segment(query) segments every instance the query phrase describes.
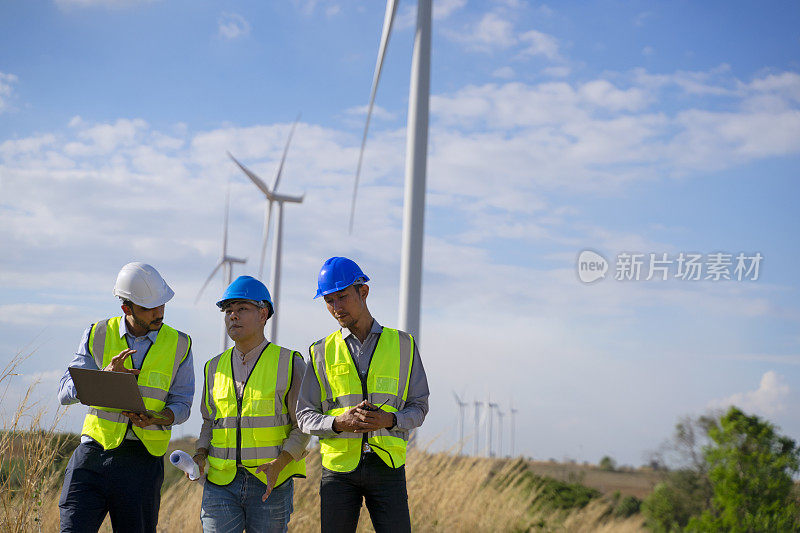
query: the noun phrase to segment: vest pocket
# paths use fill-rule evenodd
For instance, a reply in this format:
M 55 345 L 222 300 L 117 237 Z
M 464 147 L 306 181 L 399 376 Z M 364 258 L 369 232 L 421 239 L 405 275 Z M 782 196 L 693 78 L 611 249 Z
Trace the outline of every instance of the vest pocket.
M 154 371 L 152 371 L 148 374 L 146 382 L 146 386 L 157 388 L 165 390 L 168 390 L 170 385 L 170 377 L 169 375 Z
M 331 364 L 330 371 L 330 380 L 335 396 L 337 390 L 345 390 L 349 389 L 351 365 L 348 363 Z
M 271 416 L 275 414 L 275 398 L 254 398 L 249 401 L 249 413 L 244 413 L 253 416 Z
M 374 392 L 387 393 L 397 395 L 398 393 L 398 385 L 399 381 L 397 378 L 389 376 L 376 376 L 374 384 Z

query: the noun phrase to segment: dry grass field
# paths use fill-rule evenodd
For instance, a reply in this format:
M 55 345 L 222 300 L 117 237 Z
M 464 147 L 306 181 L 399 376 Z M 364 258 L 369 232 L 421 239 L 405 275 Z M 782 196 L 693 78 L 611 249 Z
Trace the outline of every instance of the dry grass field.
M 643 530 L 641 516 L 637 514 L 627 519 L 614 517 L 612 501 L 606 497 L 596 497 L 580 508 L 560 509 L 548 503 L 547 487 L 536 486 L 537 477 L 532 475 L 538 466 L 521 460 L 499 460 L 483 458 L 460 457 L 444 453 L 433 454 L 413 449 L 410 454 L 407 469 L 409 495 L 413 530 L 425 532 L 477 531 L 494 532 L 500 531 L 635 532 Z M 180 533 L 201 531 L 199 518 L 202 486 L 179 477 L 177 470 L 167 465 L 169 487 L 163 493 L 159 531 Z M 290 524 L 290 532 L 319 532 L 318 493 L 320 470 L 319 453 L 311 451 L 308 461 L 309 478 L 295 481 L 295 509 Z M 17 531 L 58 531 L 58 479 L 52 478 L 50 489 L 43 495 L 39 521 Z M 359 531 L 372 531 L 367 512 L 363 506 Z M 110 524 L 107 520 L 101 531 L 111 532 Z

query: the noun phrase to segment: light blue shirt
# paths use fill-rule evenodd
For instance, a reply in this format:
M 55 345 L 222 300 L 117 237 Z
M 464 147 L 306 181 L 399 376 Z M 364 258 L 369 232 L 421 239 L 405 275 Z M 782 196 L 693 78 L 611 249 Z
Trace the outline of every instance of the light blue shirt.
M 191 347 L 188 354 L 180 364 L 167 396 L 165 407 L 170 409 L 174 414 L 174 426 L 186 421 L 189 417 L 194 395 L 194 374 Z M 127 343 L 130 348 L 137 351 L 130 356 L 134 368 L 140 369 L 148 350 L 156 340 L 159 331 L 151 331 L 141 337 L 136 337 L 128 332 L 127 321 L 123 318 L 120 336 L 127 336 Z M 72 360 L 68 366 L 73 367 L 91 369 L 98 369 L 96 362 L 89 352 L 88 344 L 91 326 L 84 331 L 82 339 Z M 61 378 L 58 394 L 59 401 L 63 405 L 70 405 L 78 402 L 77 392 L 68 369 Z

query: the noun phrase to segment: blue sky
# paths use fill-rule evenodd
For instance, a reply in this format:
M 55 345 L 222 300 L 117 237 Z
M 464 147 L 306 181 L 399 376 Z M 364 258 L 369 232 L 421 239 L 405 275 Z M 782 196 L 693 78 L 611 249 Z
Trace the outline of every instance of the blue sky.
M 800 433 L 800 339 L 798 294 L 797 177 L 800 163 L 800 9 L 796 2 L 559 2 L 435 0 L 421 349 L 432 389 L 431 412 L 420 436 L 438 450 L 453 445 L 458 415 L 451 393 L 518 407 L 516 451 L 541 459 L 599 460 L 604 454 L 636 466 L 669 435 L 678 417 L 734 403 L 768 418 L 797 440 Z M 415 3 L 401 1 L 367 146 L 354 234 L 347 234 L 350 195 L 383 15 L 383 2 L 312 1 L 252 2 L 45 0 L 0 5 L 0 363 L 21 350 L 36 349 L 9 395 L 37 377 L 43 404 L 54 410 L 56 385 L 87 324 L 119 310 L 110 290 L 120 265 L 136 259 L 156 265 L 177 293 L 167 309 L 167 322 L 193 335 L 197 371 L 218 349 L 220 315 L 212 305 L 223 288 L 218 277 L 195 306 L 194 297 L 220 255 L 225 187 L 231 182 L 231 253 L 249 259 L 235 274 L 257 274 L 264 208 L 258 192 L 225 157 L 228 150 L 266 179 L 272 179 L 293 119 L 302 113 L 279 189 L 288 194 L 306 192 L 305 202 L 286 208 L 283 283 L 280 296 L 280 343 L 303 351 L 335 326 L 320 303 L 312 300 L 318 268 L 329 255 L 352 255 L 373 280 L 369 306 L 382 324 L 396 325 L 407 98 Z M 620 253 L 763 255 L 756 281 L 615 281 L 615 258 Z M 611 265 L 606 278 L 586 285 L 577 278 L 576 259 L 585 248 L 599 252 Z M 83 410 L 72 407 L 62 426 L 77 431 Z M 200 422 L 196 412 L 181 431 L 196 435 Z

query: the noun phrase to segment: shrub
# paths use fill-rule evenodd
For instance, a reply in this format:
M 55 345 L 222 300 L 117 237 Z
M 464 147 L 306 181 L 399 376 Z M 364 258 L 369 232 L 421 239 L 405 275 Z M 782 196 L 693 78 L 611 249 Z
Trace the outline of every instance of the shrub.
M 607 471 L 615 471 L 617 467 L 615 460 L 609 456 L 604 456 L 599 463 L 599 469 Z

